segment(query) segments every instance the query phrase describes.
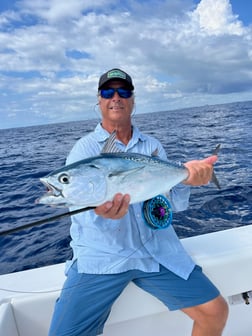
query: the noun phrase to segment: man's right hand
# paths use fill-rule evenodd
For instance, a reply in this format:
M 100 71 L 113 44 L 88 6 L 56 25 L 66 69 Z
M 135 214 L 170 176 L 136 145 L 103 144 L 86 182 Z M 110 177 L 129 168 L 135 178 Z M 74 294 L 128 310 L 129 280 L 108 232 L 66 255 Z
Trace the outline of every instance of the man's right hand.
M 113 200 L 111 201 L 106 202 L 103 204 L 95 208 L 95 210 L 94 210 L 96 214 L 105 218 L 115 219 L 119 219 L 123 217 L 127 213 L 130 201 L 130 195 L 127 194 L 123 195 L 119 193 L 115 195 Z

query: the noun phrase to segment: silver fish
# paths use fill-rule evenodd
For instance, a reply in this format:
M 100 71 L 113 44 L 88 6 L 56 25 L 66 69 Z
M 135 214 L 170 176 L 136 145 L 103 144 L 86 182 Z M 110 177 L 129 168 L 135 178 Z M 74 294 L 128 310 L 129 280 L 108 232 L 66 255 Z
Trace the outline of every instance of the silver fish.
M 131 199 L 130 203 L 134 203 L 141 202 L 161 194 L 169 192 L 171 188 L 184 180 L 188 177 L 188 170 L 182 165 L 169 161 L 165 161 L 158 158 L 134 153 L 101 153 L 99 156 L 91 157 L 63 167 L 40 179 L 43 184 L 48 188 L 48 192 L 37 201 L 37 203 L 56 206 L 79 207 L 84 207 L 97 206 L 107 201 L 112 200 L 116 193 L 129 194 Z

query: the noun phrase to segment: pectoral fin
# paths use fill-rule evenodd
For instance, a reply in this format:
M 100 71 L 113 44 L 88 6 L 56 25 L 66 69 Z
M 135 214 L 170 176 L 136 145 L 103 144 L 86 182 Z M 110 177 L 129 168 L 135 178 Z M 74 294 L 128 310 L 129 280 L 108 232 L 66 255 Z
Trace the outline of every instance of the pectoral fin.
M 125 178 L 136 173 L 137 172 L 143 169 L 145 167 L 143 166 L 139 166 L 141 167 L 134 168 L 126 171 L 124 170 L 120 171 L 116 171 L 112 172 L 108 175 L 108 178 L 112 178 L 112 179 L 116 177 L 120 177 Z

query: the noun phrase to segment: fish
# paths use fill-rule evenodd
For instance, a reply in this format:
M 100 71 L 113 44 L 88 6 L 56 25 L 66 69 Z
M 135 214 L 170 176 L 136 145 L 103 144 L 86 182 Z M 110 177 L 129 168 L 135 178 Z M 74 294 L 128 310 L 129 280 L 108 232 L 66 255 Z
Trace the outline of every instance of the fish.
M 152 156 L 136 153 L 120 152 L 115 145 L 115 132 L 113 132 L 99 155 L 87 158 L 59 168 L 40 180 L 47 188 L 48 192 L 38 199 L 36 203 L 49 205 L 59 207 L 95 207 L 113 199 L 116 193 L 130 194 L 130 204 L 142 202 L 161 194 L 166 194 L 175 186 L 187 178 L 189 174 L 188 169 L 182 164 L 176 162 L 163 160 L 157 157 L 157 151 L 154 151 Z
M 172 188 L 186 179 L 189 175 L 189 171 L 183 164 L 168 160 L 163 160 L 158 157 L 158 150 L 154 151 L 151 156 L 137 153 L 121 152 L 115 145 L 116 133 L 114 130 L 111 134 L 99 155 L 87 158 L 59 168 L 40 180 L 47 188 L 47 193 L 37 200 L 36 203 L 49 205 L 59 207 L 96 207 L 108 201 L 112 201 L 116 193 L 126 194 L 130 194 L 130 204 L 141 202 L 151 199 L 161 194 L 167 195 Z M 213 182 L 220 188 L 216 175 L 213 174 Z M 217 155 L 220 145 L 215 148 L 214 154 Z
M 73 206 L 88 207 L 95 207 L 102 204 L 107 201 L 111 201 L 116 193 L 130 194 L 130 204 L 141 202 L 161 194 L 167 193 L 173 187 L 184 180 L 188 177 L 188 170 L 182 165 L 141 154 L 133 153 L 103 153 L 98 156 L 87 158 L 56 170 L 40 180 L 48 189 L 48 192 L 39 199 L 37 203 L 58 206 L 64 206 L 69 207 Z

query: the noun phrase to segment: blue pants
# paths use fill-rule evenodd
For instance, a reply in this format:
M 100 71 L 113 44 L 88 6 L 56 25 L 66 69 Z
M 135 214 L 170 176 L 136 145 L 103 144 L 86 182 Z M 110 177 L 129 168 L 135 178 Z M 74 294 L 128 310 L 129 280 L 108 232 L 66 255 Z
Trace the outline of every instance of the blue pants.
M 147 273 L 137 270 L 131 270 L 124 273 L 100 275 L 94 274 L 78 273 L 77 268 L 77 263 L 75 262 L 70 269 L 60 296 L 56 303 L 49 333 L 49 336 L 95 336 L 101 334 L 105 323 L 109 315 L 112 305 L 131 280 L 138 286 L 156 297 L 166 305 L 171 310 L 176 310 L 194 306 L 210 301 L 218 296 L 219 292 L 216 288 L 204 274 L 199 266 L 196 266 L 188 279 L 184 280 L 160 265 L 160 272 Z

